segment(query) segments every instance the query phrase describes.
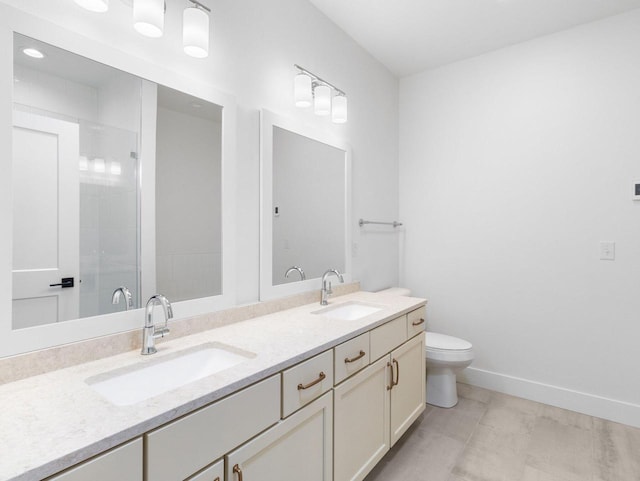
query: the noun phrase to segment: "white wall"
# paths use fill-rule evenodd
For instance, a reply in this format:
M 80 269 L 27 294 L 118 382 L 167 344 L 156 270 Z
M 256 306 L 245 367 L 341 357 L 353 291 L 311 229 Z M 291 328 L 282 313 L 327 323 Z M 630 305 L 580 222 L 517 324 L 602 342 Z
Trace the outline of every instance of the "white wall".
M 258 297 L 259 271 L 259 109 L 264 108 L 301 119 L 347 139 L 353 147 L 353 218 L 366 217 L 393 219 L 398 215 L 397 168 L 398 80 L 308 2 L 296 0 L 246 0 L 242 2 L 206 1 L 212 9 L 212 52 L 207 60 L 192 59 L 181 52 L 180 21 L 184 6 L 177 2 L 167 2 L 166 35 L 161 39 L 144 38 L 133 32 L 130 21 L 113 23 L 113 14 L 127 8 L 122 2 L 111 2 L 111 11 L 105 15 L 89 13 L 66 0 L 1 0 L 5 3 L 68 28 L 130 54 L 212 85 L 236 96 L 238 103 L 237 138 L 237 233 L 236 254 L 238 302 L 256 301 Z M 324 118 L 316 118 L 313 113 L 296 109 L 293 104 L 292 87 L 295 62 L 346 90 L 349 97 L 349 122 L 341 127 Z M 362 281 L 363 288 L 375 290 L 398 282 L 398 236 L 362 234 L 354 220 L 353 239 L 358 245 L 353 277 Z
M 477 359 L 466 375 L 470 382 L 640 426 L 640 202 L 632 202 L 631 182 L 640 176 L 640 10 L 402 79 L 400 89 L 400 213 L 407 226 L 401 257 L 403 283 L 428 300 L 428 329 L 467 338 L 473 343 Z M 599 241 L 616 241 L 616 260 L 599 260 Z

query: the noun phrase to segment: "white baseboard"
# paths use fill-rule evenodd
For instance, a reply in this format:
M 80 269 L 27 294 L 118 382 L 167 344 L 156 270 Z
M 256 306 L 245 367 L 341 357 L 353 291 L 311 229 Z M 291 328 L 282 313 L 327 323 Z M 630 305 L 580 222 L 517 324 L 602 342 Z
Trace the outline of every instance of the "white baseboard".
M 640 427 L 640 405 L 602 397 L 529 380 L 475 368 L 469 367 L 458 374 L 458 381 L 464 383 L 566 409 L 636 427 Z

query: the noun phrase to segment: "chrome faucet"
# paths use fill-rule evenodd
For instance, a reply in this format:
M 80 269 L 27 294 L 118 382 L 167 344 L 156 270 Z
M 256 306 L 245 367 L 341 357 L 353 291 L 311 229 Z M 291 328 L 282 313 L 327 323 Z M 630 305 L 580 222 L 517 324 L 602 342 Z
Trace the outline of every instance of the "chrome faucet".
M 329 275 L 336 275 L 341 283 L 345 283 L 342 274 L 338 270 L 334 269 L 329 269 L 323 274 L 322 279 L 321 301 L 321 305 L 326 305 L 328 304 L 327 300 L 329 295 L 332 294 L 332 289 L 331 282 L 327 280 Z
M 132 295 L 129 289 L 125 286 L 121 286 L 114 290 L 112 297 L 112 304 L 118 304 L 122 296 L 124 298 L 125 310 L 129 310 L 129 309 L 133 308 L 133 302 Z
M 169 319 L 173 318 L 172 306 L 166 297 L 160 294 L 156 294 L 150 298 L 146 305 L 145 323 L 143 329 L 143 341 L 141 355 L 147 355 L 157 353 L 155 346 L 155 339 L 169 334 L 169 329 L 167 325 Z M 163 328 L 156 328 L 153 321 L 153 309 L 156 304 L 160 304 L 162 306 L 165 317 L 165 322 Z
M 301 280 L 306 280 L 306 276 L 303 269 L 300 267 L 294 265 L 287 270 L 285 274 L 285 278 L 288 278 L 289 274 L 294 271 L 300 272 L 299 273 L 301 277 Z

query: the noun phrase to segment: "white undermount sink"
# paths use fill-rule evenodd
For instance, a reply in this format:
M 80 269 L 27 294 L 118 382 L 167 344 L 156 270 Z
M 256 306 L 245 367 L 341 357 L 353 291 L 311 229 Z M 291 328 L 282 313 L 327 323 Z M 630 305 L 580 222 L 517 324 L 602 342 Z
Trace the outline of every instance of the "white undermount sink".
M 89 386 L 113 404 L 120 406 L 131 405 L 177 388 L 227 369 L 255 356 L 255 354 L 241 351 L 218 343 L 209 343 L 160 358 L 155 363 L 155 359 L 145 365 L 120 369 L 92 377 L 85 381 Z
M 357 320 L 379 311 L 383 309 L 383 307 L 356 301 L 351 301 L 324 308 L 314 312 L 312 314 L 322 315 L 333 319 L 350 320 Z

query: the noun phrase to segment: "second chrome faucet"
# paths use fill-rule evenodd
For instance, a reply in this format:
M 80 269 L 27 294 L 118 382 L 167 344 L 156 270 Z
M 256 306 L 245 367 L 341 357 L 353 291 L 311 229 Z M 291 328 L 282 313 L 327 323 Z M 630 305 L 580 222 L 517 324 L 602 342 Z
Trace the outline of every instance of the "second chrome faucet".
M 323 274 L 322 279 L 321 301 L 321 305 L 327 305 L 329 295 L 332 294 L 332 289 L 331 282 L 327 280 L 330 275 L 334 275 L 337 276 L 340 282 L 344 284 L 344 279 L 341 273 L 336 269 L 329 269 Z
M 155 339 L 169 334 L 169 329 L 167 325 L 169 319 L 173 318 L 173 312 L 171 304 L 167 298 L 159 293 L 150 298 L 146 305 L 145 322 L 143 329 L 142 355 L 146 355 L 153 354 L 157 352 L 155 345 Z M 164 326 L 160 328 L 156 327 L 153 320 L 153 309 L 156 304 L 162 305 L 165 319 Z

